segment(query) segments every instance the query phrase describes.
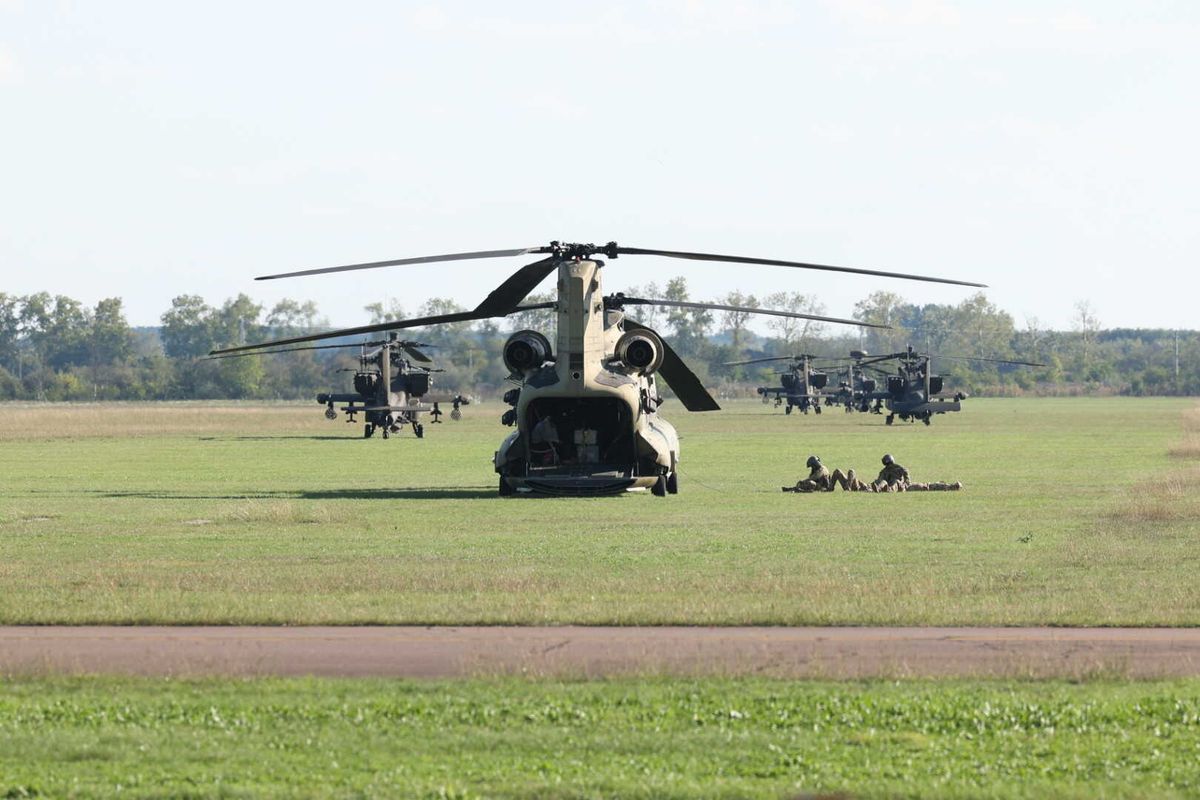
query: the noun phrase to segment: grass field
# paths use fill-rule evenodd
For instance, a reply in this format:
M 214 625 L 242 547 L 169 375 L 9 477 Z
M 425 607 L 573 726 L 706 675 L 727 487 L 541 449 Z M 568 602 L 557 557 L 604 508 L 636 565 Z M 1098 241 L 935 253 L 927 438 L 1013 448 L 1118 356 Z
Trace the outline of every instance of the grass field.
M 567 682 L 493 680 L 447 683 L 323 680 L 206 682 L 47 679 L 0 683 L 0 797 L 56 796 L 197 797 L 300 796 L 513 797 L 790 797 L 806 792 L 852 791 L 859 797 L 1193 797 L 1200 793 L 1200 682 L 1114 684 L 1012 683 L 786 683 L 757 680 Z
M 318 405 L 255 408 L 196 405 L 4 406 L 0 418 L 0 623 L 551 623 L 1200 625 L 1200 501 L 1196 496 L 1199 418 L 1193 401 L 1115 399 L 971 400 L 961 414 L 938 417 L 933 426 L 885 426 L 877 415 L 787 416 L 756 402 L 735 403 L 719 414 L 686 414 L 670 403 L 683 438 L 681 495 L 662 500 L 646 494 L 594 499 L 498 499 L 489 457 L 504 434 L 498 404 L 470 406 L 464 421 L 429 427 L 426 439 L 361 440 L 358 427 L 323 420 Z M 873 473 L 886 450 L 922 479 L 962 479 L 967 490 L 937 495 L 783 494 L 778 489 L 801 476 L 806 455 L 816 452 L 830 465 Z

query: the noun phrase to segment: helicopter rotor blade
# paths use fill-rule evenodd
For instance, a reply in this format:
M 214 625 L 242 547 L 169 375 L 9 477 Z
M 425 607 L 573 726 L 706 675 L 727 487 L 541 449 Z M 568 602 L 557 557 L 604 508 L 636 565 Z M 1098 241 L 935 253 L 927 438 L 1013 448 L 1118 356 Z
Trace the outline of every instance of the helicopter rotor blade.
M 734 366 L 781 361 L 794 360 L 789 356 L 779 356 L 777 357 L 768 357 L 735 361 L 723 362 L 723 366 Z
M 654 305 L 658 306 L 730 311 L 810 320 L 814 321 L 874 328 L 890 328 L 890 326 L 865 323 L 861 321 L 761 308 L 686 301 L 676 301 L 627 297 L 621 294 L 613 296 L 613 303 L 618 307 L 623 304 L 640 305 Z
M 639 248 L 616 246 L 613 251 L 622 255 L 654 255 L 680 259 L 788 267 L 835 272 L 839 272 L 919 281 L 941 283 L 981 288 L 987 288 L 984 284 L 957 280 L 876 270 L 770 259 L 678 251 Z
M 458 312 L 449 314 L 403 320 L 397 320 L 324 332 L 254 344 L 214 350 L 209 355 L 219 355 L 228 353 L 248 351 L 319 340 L 362 334 L 377 333 L 414 327 L 474 320 L 479 318 L 471 312 Z
M 310 269 L 260 276 L 255 280 L 268 280 L 380 268 L 394 266 L 465 260 L 509 257 L 535 253 L 550 253 L 556 261 L 568 257 L 589 257 L 595 253 L 602 253 L 614 258 L 620 255 L 649 255 L 691 260 L 764 265 L 856 274 L 984 288 L 984 284 L 950 279 L 877 270 L 762 258 L 620 246 L 613 242 L 601 247 L 594 245 L 561 245 L 556 242 L 548 246 L 444 254 Z
M 414 345 L 406 343 L 399 343 L 400 348 L 416 361 L 427 363 L 432 363 L 432 359 L 414 346 Z
M 250 355 L 274 355 L 278 353 L 298 353 L 302 350 L 342 350 L 357 347 L 366 348 L 388 343 L 388 339 L 378 339 L 372 342 L 350 342 L 346 344 L 318 344 L 311 347 L 285 348 L 278 350 L 252 350 L 247 353 L 231 353 L 227 355 L 216 355 L 204 356 L 208 359 L 235 359 L 235 357 Z M 396 342 L 402 346 L 407 344 L 411 347 L 437 347 L 437 344 L 427 344 L 423 342 Z
M 543 247 L 469 252 L 428 256 L 353 264 L 288 272 L 257 277 L 255 280 L 267 280 L 371 269 L 394 266 L 464 260 L 495 258 L 517 256 L 535 252 L 546 251 Z
M 343 349 L 357 347 L 377 346 L 385 343 L 385 339 L 372 341 L 357 342 L 341 344 L 295 347 L 272 350 L 259 350 L 241 353 L 231 353 L 223 355 L 214 355 L 206 356 L 207 359 L 212 359 L 236 357 L 252 355 L 264 355 L 302 351 L 309 351 L 333 349 Z
M 548 276 L 555 270 L 561 261 L 559 257 L 554 256 L 529 264 L 521 268 L 488 295 L 472 312 L 485 316 L 503 316 L 509 313 Z
M 209 355 L 221 355 L 240 352 L 257 351 L 266 348 L 354 335 L 384 332 L 394 330 L 475 320 L 508 315 L 555 305 L 553 304 L 532 304 L 528 306 L 517 306 L 507 313 L 495 314 L 478 314 L 472 311 L 401 320 L 395 320 L 363 326 L 341 329 L 291 338 L 215 350 L 211 351 Z
M 704 386 L 702 382 L 663 338 L 659 336 L 664 348 L 663 359 L 658 371 L 680 400 L 688 411 L 711 411 L 720 410 L 720 406 Z M 627 318 L 624 320 L 626 329 L 645 330 L 658 334 L 647 326 Z
M 799 355 L 797 356 L 787 356 L 765 357 L 757 358 L 753 359 L 723 362 L 723 366 L 735 366 L 778 361 L 793 361 L 797 362 L 808 361 L 811 367 L 817 359 L 815 356 L 807 355 Z
M 1041 363 L 1016 360 L 976 357 L 951 356 L 941 355 L 932 355 L 931 358 L 957 360 L 974 361 L 1035 367 L 1045 367 L 1048 365 Z
M 854 365 L 861 367 L 891 360 L 906 359 L 911 355 L 906 352 L 874 356 L 866 359 L 855 360 Z

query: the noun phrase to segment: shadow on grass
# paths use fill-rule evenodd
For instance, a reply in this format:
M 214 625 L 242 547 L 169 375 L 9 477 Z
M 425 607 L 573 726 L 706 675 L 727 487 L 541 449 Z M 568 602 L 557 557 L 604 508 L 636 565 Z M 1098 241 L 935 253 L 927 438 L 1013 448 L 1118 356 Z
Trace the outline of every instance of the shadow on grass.
M 363 436 L 345 435 L 321 435 L 299 434 L 280 434 L 275 435 L 206 436 L 198 437 L 198 441 L 257 441 L 290 440 L 331 441 L 354 441 L 361 440 Z
M 159 500 L 293 500 L 300 499 L 323 500 L 349 499 L 353 500 L 450 499 L 479 499 L 500 497 L 495 487 L 412 487 L 365 489 L 335 489 L 262 491 L 233 494 L 218 493 L 206 494 L 190 493 L 186 494 L 157 491 L 98 491 L 93 493 L 109 498 L 133 498 Z

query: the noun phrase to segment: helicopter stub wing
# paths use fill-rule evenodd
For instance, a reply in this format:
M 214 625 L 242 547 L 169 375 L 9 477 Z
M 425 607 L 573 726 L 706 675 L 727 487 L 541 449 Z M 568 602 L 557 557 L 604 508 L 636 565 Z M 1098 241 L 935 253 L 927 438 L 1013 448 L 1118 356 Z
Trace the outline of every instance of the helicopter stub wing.
M 934 414 L 961 411 L 961 403 L 957 400 L 944 400 L 938 400 L 925 402 L 910 408 L 905 408 L 897 413 L 911 414 L 936 413 Z
M 416 404 L 418 405 L 384 405 L 362 406 L 353 407 L 357 411 L 382 412 L 404 412 L 427 413 L 432 411 L 432 405 Z
M 451 393 L 431 393 L 420 396 L 425 403 L 451 403 L 460 398 L 467 400 L 464 396 Z

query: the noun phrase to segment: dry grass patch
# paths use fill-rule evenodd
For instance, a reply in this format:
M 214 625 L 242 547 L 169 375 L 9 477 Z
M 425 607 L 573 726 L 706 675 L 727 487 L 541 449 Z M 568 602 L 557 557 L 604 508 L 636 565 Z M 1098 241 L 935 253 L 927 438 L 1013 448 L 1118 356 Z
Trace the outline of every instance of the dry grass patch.
M 97 404 L 75 403 L 5 403 L 0 418 L 0 441 L 96 438 L 158 437 L 172 435 L 239 435 L 290 432 L 320 432 L 320 428 L 314 428 L 312 407 L 288 403 L 243 405 L 194 402 L 161 402 L 157 403 L 109 403 Z
M 1200 407 L 1187 410 L 1183 414 L 1183 436 L 1181 440 L 1169 449 L 1169 453 L 1172 457 L 1181 458 L 1200 458 Z
M 346 522 L 350 515 L 346 509 L 334 507 L 327 502 L 314 502 L 300 503 L 288 500 L 269 500 L 247 499 L 233 504 L 219 519 L 228 522 L 262 524 L 276 526 L 299 524 L 326 524 Z M 204 524 L 207 520 L 190 520 L 189 524 Z
M 0 525 L 23 523 L 39 523 L 50 522 L 61 517 L 56 513 L 28 513 L 6 512 L 0 514 Z
M 1112 516 L 1128 523 L 1172 522 L 1182 520 L 1200 520 L 1200 468 L 1167 474 L 1155 480 L 1144 482 L 1133 487 L 1127 501 Z

